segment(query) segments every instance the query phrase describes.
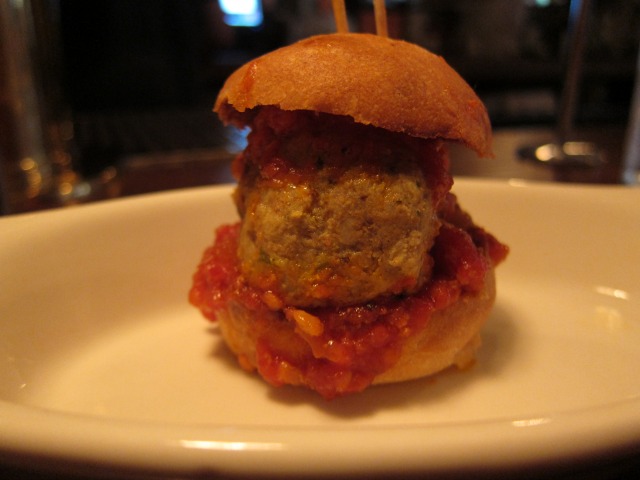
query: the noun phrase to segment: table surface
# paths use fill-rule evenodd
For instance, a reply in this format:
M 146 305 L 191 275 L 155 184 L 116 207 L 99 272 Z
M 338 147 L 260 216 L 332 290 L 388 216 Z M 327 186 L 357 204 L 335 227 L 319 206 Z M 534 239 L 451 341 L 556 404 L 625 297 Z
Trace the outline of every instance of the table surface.
M 593 142 L 602 152 L 603 164 L 593 167 L 582 167 L 578 166 L 560 167 L 524 160 L 518 156 L 519 149 L 553 142 L 555 136 L 549 127 L 495 129 L 493 145 L 495 157 L 490 159 L 480 159 L 471 151 L 460 145 L 451 145 L 451 170 L 454 176 L 525 180 L 530 181 L 547 182 L 603 184 L 616 184 L 621 182 L 621 160 L 624 148 L 625 127 L 615 126 L 584 128 L 576 132 L 575 139 Z M 19 210 L 10 213 L 47 209 L 87 201 L 97 201 L 115 197 L 129 196 L 175 189 L 229 183 L 234 182 L 230 169 L 230 163 L 236 153 L 228 147 L 233 145 L 225 141 L 226 132 L 221 128 L 216 146 L 207 149 L 167 151 L 155 153 L 124 156 L 117 165 L 107 171 L 107 180 L 91 178 L 91 188 L 81 187 L 91 192 L 85 197 L 66 199 L 61 203 L 59 197 L 53 196 L 34 199 Z
M 460 145 L 450 145 L 451 169 L 454 176 L 462 176 L 552 182 L 610 184 L 619 183 L 624 140 L 624 129 L 620 127 L 594 128 L 582 130 L 575 138 L 592 142 L 602 150 L 604 163 L 596 167 L 555 167 L 521 159 L 518 154 L 519 148 L 546 144 L 554 141 L 552 129 L 542 128 L 512 128 L 495 130 L 493 143 L 495 158 L 481 160 L 471 151 Z M 125 196 L 167 189 L 234 182 L 228 166 L 233 155 L 223 149 L 216 150 L 130 157 L 122 162 L 120 176 L 120 194 Z

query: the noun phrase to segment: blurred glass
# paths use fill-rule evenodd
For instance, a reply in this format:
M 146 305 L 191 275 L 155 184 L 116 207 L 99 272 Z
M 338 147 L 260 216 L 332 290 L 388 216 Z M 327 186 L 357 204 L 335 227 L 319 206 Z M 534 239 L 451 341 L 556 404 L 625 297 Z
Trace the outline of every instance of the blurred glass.
M 622 182 L 631 185 L 640 185 L 640 53 L 639 51 L 636 69 L 635 84 L 628 124 L 623 161 Z
M 77 173 L 73 161 L 73 124 L 62 93 L 58 3 L 53 0 L 0 0 L 0 185 L 2 213 L 15 213 L 81 202 L 115 194 L 112 190 L 115 171 L 109 168 L 88 181 Z
M 583 74 L 588 36 L 588 27 L 593 3 L 589 0 L 571 0 L 568 19 L 567 32 L 567 56 L 564 77 L 564 82 L 561 94 L 555 129 L 555 138 L 553 142 L 539 145 L 528 145 L 518 149 L 519 156 L 523 159 L 557 167 L 578 167 L 593 168 L 601 166 L 604 160 L 601 150 L 595 143 L 576 139 L 575 124 L 583 78 Z
M 39 94 L 33 68 L 34 64 L 33 55 L 35 39 L 30 2 L 21 3 L 2 0 L 0 5 L 0 188 L 2 195 L 2 209 L 6 213 L 28 209 L 40 198 L 51 191 L 53 183 L 53 174 L 52 167 L 48 159 Z

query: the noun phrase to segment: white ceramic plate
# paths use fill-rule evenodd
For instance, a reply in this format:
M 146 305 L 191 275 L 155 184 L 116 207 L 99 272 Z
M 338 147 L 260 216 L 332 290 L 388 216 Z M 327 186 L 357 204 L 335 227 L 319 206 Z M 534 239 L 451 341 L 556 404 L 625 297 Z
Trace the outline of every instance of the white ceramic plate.
M 216 331 L 186 302 L 191 277 L 203 249 L 212 241 L 214 226 L 236 218 L 227 187 L 188 190 L 0 219 L 0 459 L 126 472 L 189 476 L 209 472 L 228 474 L 355 474 L 430 472 L 519 467 L 576 459 L 640 444 L 640 209 L 640 191 L 616 187 L 558 186 L 459 179 L 454 189 L 476 219 L 512 247 L 511 256 L 498 270 L 499 295 L 476 367 L 467 372 L 448 372 L 435 378 L 370 389 L 363 394 L 326 402 L 312 393 L 293 388 L 276 389 L 241 371 L 223 347 Z

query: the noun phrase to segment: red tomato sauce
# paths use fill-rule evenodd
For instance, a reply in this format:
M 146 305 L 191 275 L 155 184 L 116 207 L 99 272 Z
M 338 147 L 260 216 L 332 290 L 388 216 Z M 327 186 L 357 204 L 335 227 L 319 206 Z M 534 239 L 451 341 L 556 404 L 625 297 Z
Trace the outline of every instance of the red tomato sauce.
M 408 297 L 387 297 L 363 305 L 335 308 L 326 307 L 307 309 L 308 313 L 321 320 L 323 327 L 321 335 L 311 335 L 304 332 L 280 310 L 264 301 L 265 292 L 248 285 L 240 273 L 237 255 L 239 224 L 222 226 L 217 229 L 215 241 L 205 252 L 194 276 L 188 300 L 209 320 L 216 321 L 218 313 L 226 308 L 229 302 L 236 302 L 251 311 L 256 347 L 255 368 L 268 382 L 276 386 L 287 384 L 306 386 L 329 398 L 360 391 L 370 385 L 376 376 L 392 367 L 399 358 L 405 340 L 424 328 L 433 312 L 450 306 L 466 291 L 472 292 L 482 288 L 484 278 L 491 264 L 498 264 L 506 257 L 508 249 L 490 234 L 473 224 L 468 216 L 458 208 L 454 197 L 450 195 L 450 210 L 443 213 L 443 224 L 431 253 L 435 266 L 433 276 L 420 292 Z
M 448 151 L 443 141 L 428 140 L 356 123 L 351 118 L 306 111 L 285 111 L 272 107 L 262 107 L 256 114 L 249 134 L 247 148 L 236 157 L 232 169 L 236 178 L 241 179 L 248 164 L 254 163 L 260 172 L 260 178 L 274 185 L 285 185 L 306 183 L 317 174 L 318 168 L 333 170 L 337 179 L 344 169 L 354 165 L 369 169 L 373 176 L 381 167 L 381 149 L 394 152 L 393 162 L 402 157 L 404 162 L 416 161 L 422 166 L 424 177 L 433 196 L 434 204 L 438 204 L 451 188 L 452 180 L 449 170 Z

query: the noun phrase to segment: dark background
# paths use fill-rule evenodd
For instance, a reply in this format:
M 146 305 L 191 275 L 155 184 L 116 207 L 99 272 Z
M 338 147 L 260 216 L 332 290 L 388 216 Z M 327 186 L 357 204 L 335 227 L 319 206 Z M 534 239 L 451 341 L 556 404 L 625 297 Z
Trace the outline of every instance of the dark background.
M 59 0 L 63 95 L 75 127 L 75 139 L 80 165 L 88 173 L 119 162 L 123 157 L 148 152 L 214 148 L 222 141 L 211 110 L 218 88 L 233 69 L 255 56 L 309 35 L 335 31 L 329 0 L 263 0 L 264 21 L 259 27 L 230 27 L 224 23 L 217 0 Z M 489 110 L 495 128 L 525 125 L 550 125 L 554 122 L 564 78 L 569 0 L 425 0 L 387 1 L 390 36 L 410 40 L 444 56 L 478 92 Z M 602 0 L 594 2 L 589 18 L 587 47 L 576 124 L 589 126 L 626 124 L 640 40 L 640 0 Z M 371 1 L 346 1 L 352 31 L 373 31 L 373 15 Z

